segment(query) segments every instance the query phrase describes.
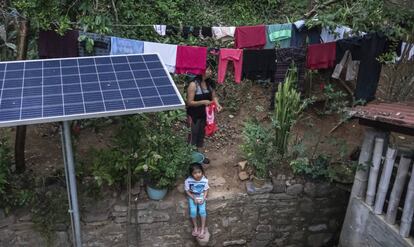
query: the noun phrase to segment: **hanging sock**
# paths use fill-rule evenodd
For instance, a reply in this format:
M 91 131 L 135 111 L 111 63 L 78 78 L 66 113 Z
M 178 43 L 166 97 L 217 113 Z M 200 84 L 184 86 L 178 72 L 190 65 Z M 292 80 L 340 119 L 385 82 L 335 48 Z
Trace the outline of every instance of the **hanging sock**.
M 243 59 L 243 50 L 239 49 L 231 49 L 224 48 L 220 49 L 219 61 L 218 70 L 218 83 L 223 83 L 224 81 L 227 69 L 227 65 L 229 61 L 233 61 L 234 73 L 235 82 L 240 84 L 241 80 L 242 73 Z
M 168 26 L 164 25 L 153 25 L 154 29 L 159 35 L 164 36 L 166 35 L 166 27 Z
M 326 69 L 334 67 L 336 58 L 336 42 L 329 42 L 331 43 L 318 44 L 310 45 L 308 46 L 307 59 L 307 68 L 315 70 L 316 69 Z
M 197 75 L 204 74 L 206 69 L 207 51 L 207 47 L 187 46 L 177 46 L 176 71 L 175 69 L 176 74 L 195 74 Z
M 235 33 L 235 47 L 239 49 L 244 48 L 256 49 L 260 49 L 263 48 L 266 43 L 266 33 L 265 26 L 263 25 L 259 25 L 255 26 L 245 26 L 237 27 Z
M 217 124 L 215 120 L 215 112 L 217 111 L 217 107 L 215 103 L 216 102 L 214 102 L 207 106 L 206 107 L 206 118 L 205 135 L 208 136 L 212 136 L 218 129 Z

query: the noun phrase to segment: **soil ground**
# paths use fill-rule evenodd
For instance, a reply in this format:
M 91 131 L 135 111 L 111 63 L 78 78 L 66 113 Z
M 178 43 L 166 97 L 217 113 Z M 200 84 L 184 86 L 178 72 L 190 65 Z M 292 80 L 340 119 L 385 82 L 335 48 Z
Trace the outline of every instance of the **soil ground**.
M 244 121 L 254 116 L 262 122 L 269 121 L 268 114 L 269 99 L 270 97 L 268 89 L 259 85 L 253 85 L 247 92 L 245 101 L 240 103 L 238 111 L 232 112 L 226 109 L 218 115 L 219 130 L 212 138 L 207 138 L 204 152 L 211 162 L 206 168 L 206 173 L 209 179 L 211 187 L 211 196 L 218 197 L 230 193 L 245 192 L 245 184 L 238 178 L 239 169 L 238 162 L 243 161 L 243 155 L 240 150 L 242 139 L 241 133 Z M 27 133 L 26 153 L 27 167 L 37 176 L 48 176 L 58 169 L 63 168 L 61 142 L 58 123 L 28 126 Z M 361 144 L 364 127 L 360 126 L 355 119 L 339 126 L 332 134 L 327 133 L 340 122 L 338 116 L 321 116 L 312 108 L 304 113 L 296 125 L 293 132 L 297 137 L 302 139 L 307 146 L 314 147 L 320 138 L 319 136 L 330 136 L 347 144 L 349 152 Z M 76 155 L 82 159 L 86 157 L 91 148 L 99 149 L 108 146 L 114 133 L 114 126 L 110 124 L 100 129 L 97 133 L 90 128 L 82 129 L 76 139 L 75 144 Z M 338 148 L 322 138 L 317 149 L 335 156 L 338 152 Z M 13 141 L 14 136 L 14 128 L 0 130 L 5 134 Z M 182 181 L 177 181 L 180 187 Z M 285 170 L 280 172 L 286 174 Z

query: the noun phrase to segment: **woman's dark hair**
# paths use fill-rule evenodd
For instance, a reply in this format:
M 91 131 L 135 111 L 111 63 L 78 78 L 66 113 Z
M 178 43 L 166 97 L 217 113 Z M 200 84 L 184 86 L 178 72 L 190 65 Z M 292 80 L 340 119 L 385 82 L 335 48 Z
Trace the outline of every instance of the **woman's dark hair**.
M 191 164 L 190 163 L 189 171 L 189 175 L 192 176 L 192 173 L 196 170 L 201 170 L 201 171 L 204 176 L 204 169 L 202 165 L 199 163 L 195 162 Z

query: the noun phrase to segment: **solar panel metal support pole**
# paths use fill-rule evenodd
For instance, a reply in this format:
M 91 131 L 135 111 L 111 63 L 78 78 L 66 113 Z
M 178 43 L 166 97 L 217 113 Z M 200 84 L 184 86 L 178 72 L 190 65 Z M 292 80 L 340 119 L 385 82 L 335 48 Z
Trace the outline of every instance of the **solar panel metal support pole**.
M 61 145 L 63 157 L 64 167 L 66 184 L 68 200 L 69 204 L 69 208 L 68 212 L 70 213 L 71 226 L 72 232 L 72 236 L 75 236 L 75 232 L 73 215 L 72 212 L 73 212 L 71 204 L 71 197 L 69 185 L 69 178 L 67 166 L 67 158 L 65 146 L 65 140 L 63 132 L 63 123 L 62 121 L 60 127 L 61 141 Z
M 71 139 L 70 126 L 68 121 L 63 121 L 63 130 L 62 135 L 64 142 L 64 147 L 65 151 L 63 155 L 66 157 L 64 157 L 68 178 L 68 185 L 70 193 L 70 203 L 72 223 L 73 224 L 72 228 L 74 228 L 74 234 L 73 238 L 74 246 L 78 247 L 82 246 L 80 221 L 77 195 L 77 191 L 75 170 Z

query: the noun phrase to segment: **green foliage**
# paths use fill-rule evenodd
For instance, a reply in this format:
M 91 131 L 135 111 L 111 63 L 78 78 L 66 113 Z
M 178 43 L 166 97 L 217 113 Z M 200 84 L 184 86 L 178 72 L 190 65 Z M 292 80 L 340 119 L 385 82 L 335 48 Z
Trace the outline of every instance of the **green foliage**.
M 276 149 L 277 153 L 283 156 L 287 151 L 288 143 L 290 135 L 290 131 L 292 127 L 298 118 L 299 115 L 304 109 L 308 102 L 301 102 L 300 97 L 300 93 L 296 91 L 295 86 L 297 82 L 297 71 L 296 66 L 292 65 L 289 70 L 284 83 L 278 85 L 278 90 L 275 96 L 275 109 L 272 118 L 272 125 L 275 130 L 273 144 Z
M 3 197 L 7 194 L 6 191 L 6 187 L 8 184 L 8 180 L 10 176 L 11 160 L 11 154 L 9 146 L 6 139 L 0 139 L 0 200 L 0 208 L 1 206 L 1 201 L 4 201 Z
M 93 162 L 92 173 L 98 185 L 108 185 L 121 184 L 125 183 L 128 169 L 131 168 L 134 175 L 134 180 L 143 177 L 153 186 L 159 188 L 166 188 L 171 186 L 175 183 L 177 178 L 185 175 L 187 166 L 191 161 L 191 157 L 192 147 L 188 145 L 184 137 L 184 129 L 180 128 L 185 117 L 185 112 L 181 111 L 170 111 L 152 114 L 140 115 L 122 118 L 121 127 L 117 136 L 116 146 L 109 150 L 105 150 L 97 151 Z
M 349 105 L 349 101 L 347 99 L 346 101 L 347 94 L 340 90 L 335 90 L 332 84 L 327 84 L 324 88 L 323 92 L 326 97 L 325 105 L 323 114 L 332 114 L 337 113 L 335 114 L 340 114 L 344 113 L 344 109 Z
M 255 168 L 255 175 L 259 178 L 264 178 L 268 176 L 268 169 L 273 159 L 274 155 L 272 152 L 271 137 L 269 134 L 269 128 L 265 127 L 256 120 L 251 120 L 245 123 L 242 134 L 243 138 L 243 144 L 240 146 L 245 155 L 247 159 L 249 164 Z
M 298 158 L 290 162 L 290 166 L 291 166 L 294 173 L 296 174 L 300 174 L 308 176 L 312 178 L 313 179 L 325 179 L 332 180 L 333 173 L 329 169 L 329 165 L 331 161 L 329 156 L 319 155 L 316 159 L 312 160 L 307 159 L 309 158 L 304 157 Z
M 34 204 L 31 210 L 33 223 L 35 224 L 34 227 L 43 237 L 47 242 L 47 246 L 52 246 L 54 239 L 54 233 L 57 224 L 69 224 L 68 204 L 68 200 L 66 190 L 62 187 L 54 187 L 46 189 L 37 191 L 34 198 L 32 202 Z

